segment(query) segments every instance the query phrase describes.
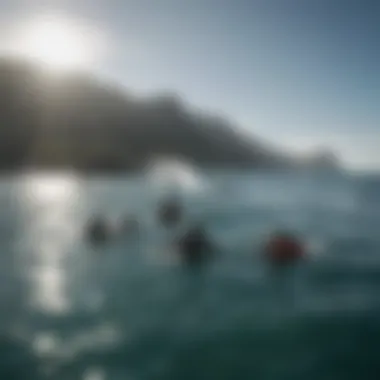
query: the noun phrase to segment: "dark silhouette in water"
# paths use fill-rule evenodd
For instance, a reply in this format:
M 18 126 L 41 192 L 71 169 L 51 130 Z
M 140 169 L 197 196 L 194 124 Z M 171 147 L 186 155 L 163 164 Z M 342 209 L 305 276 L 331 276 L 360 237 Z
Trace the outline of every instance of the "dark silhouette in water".
M 185 234 L 181 236 L 177 243 L 178 253 L 181 257 L 182 261 L 187 265 L 192 267 L 197 266 L 203 264 L 210 259 L 214 252 L 214 248 L 205 230 L 202 226 L 197 225 L 189 229 Z
M 266 244 L 264 251 L 265 260 L 275 267 L 279 267 L 290 266 L 295 264 L 305 257 L 305 248 L 303 243 L 293 234 L 284 231 L 280 231 L 273 234 L 270 238 Z
M 98 244 L 105 243 L 110 237 L 110 232 L 111 234 L 110 228 L 106 221 L 102 218 L 99 216 L 95 216 L 89 223 L 87 227 L 86 234 L 88 236 L 86 236 L 89 241 L 94 244 Z
M 169 198 L 163 201 L 159 207 L 157 216 L 162 225 L 166 227 L 172 227 L 179 224 L 183 217 L 183 209 L 181 204 L 179 200 L 175 198 Z

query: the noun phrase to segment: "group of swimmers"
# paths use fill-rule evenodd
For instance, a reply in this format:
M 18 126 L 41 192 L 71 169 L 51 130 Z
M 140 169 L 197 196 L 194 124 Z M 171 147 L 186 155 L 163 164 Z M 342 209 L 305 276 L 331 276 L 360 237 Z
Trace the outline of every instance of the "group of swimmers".
M 129 217 L 123 220 L 116 224 L 112 224 L 100 216 L 94 216 L 89 222 L 86 231 L 86 236 L 87 240 L 94 244 L 101 244 L 106 242 L 116 235 L 120 235 L 124 234 L 129 235 L 138 233 L 140 228 L 139 223 L 137 219 L 133 217 Z
M 175 241 L 176 251 L 184 263 L 192 266 L 204 263 L 213 256 L 215 252 L 215 248 L 206 231 L 201 225 L 194 225 L 189 228 Z M 271 235 L 264 247 L 263 253 L 265 261 L 275 266 L 286 266 L 294 264 L 298 262 L 305 257 L 306 250 L 301 241 L 293 234 L 283 231 L 277 232 Z M 103 243 L 110 239 L 114 234 L 138 234 L 140 229 L 138 218 L 130 217 L 124 220 L 116 226 L 111 226 L 105 222 L 102 218 L 97 217 L 88 225 L 87 232 L 87 239 L 94 243 Z M 158 209 L 157 215 L 157 219 L 160 224 L 167 228 L 172 228 L 178 225 L 183 219 L 183 210 L 181 205 L 177 200 L 168 199 L 162 203 Z

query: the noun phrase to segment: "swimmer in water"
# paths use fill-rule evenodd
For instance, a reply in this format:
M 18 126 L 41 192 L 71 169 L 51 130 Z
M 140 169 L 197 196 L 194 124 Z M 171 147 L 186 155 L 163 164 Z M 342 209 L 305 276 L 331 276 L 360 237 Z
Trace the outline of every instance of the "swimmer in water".
M 306 258 L 306 249 L 303 241 L 294 234 L 286 231 L 278 231 L 272 235 L 266 243 L 264 251 L 264 259 L 268 267 L 269 282 L 270 288 L 268 289 L 275 298 L 276 305 L 281 309 L 288 306 L 297 304 L 299 288 L 297 284 L 302 274 L 299 270 L 299 264 Z
M 197 225 L 197 226 L 191 228 L 181 237 L 177 243 L 179 254 L 184 263 L 190 266 L 198 266 L 204 263 L 209 259 L 210 259 L 214 252 L 214 248 L 207 235 L 205 229 L 201 226 Z
M 174 198 L 170 198 L 172 199 L 168 199 L 161 204 L 158 211 L 158 215 L 157 215 L 159 220 L 164 226 L 168 227 L 172 227 L 180 223 L 182 219 L 183 215 L 183 210 L 179 200 Z
M 271 236 L 266 245 L 264 250 L 264 254 L 266 261 L 273 265 L 277 267 L 291 266 L 296 264 L 305 257 L 305 248 L 303 243 L 295 236 L 288 232 L 282 231 L 276 233 Z
M 110 233 L 109 228 L 106 223 L 100 216 L 95 216 L 97 217 L 92 218 L 87 228 L 87 236 L 88 240 L 94 243 L 104 243 L 108 238 Z

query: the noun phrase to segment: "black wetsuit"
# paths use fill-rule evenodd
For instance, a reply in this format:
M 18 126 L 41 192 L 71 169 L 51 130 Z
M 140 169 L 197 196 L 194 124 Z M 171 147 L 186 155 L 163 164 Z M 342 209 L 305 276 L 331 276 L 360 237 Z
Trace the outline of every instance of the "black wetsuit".
M 102 221 L 98 220 L 95 220 L 88 228 L 87 234 L 88 238 L 91 242 L 98 243 L 105 242 L 108 236 L 107 229 L 105 225 Z
M 162 223 L 167 226 L 172 226 L 176 224 L 181 220 L 182 214 L 182 209 L 180 205 L 176 202 L 168 202 L 161 205 L 161 206 L 158 213 L 158 217 L 161 222 Z
M 200 229 L 195 229 L 189 231 L 180 239 L 178 244 L 180 252 L 181 257 L 185 263 L 192 266 L 202 264 L 211 254 L 211 245 L 204 231 Z

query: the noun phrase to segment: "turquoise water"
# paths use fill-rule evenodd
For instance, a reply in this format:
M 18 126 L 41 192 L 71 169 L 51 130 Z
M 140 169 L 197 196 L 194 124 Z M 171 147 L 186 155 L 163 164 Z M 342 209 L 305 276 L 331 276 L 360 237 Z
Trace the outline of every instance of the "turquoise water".
M 0 184 L 1 217 L 0 222 L 1 270 L 0 304 L 1 308 L 0 369 L 1 379 L 83 379 L 87 380 L 162 379 L 378 379 L 380 344 L 379 306 L 380 274 L 380 179 L 369 177 L 213 173 L 203 181 L 187 181 L 180 192 L 188 214 L 183 228 L 193 221 L 203 221 L 218 247 L 218 259 L 203 271 L 189 273 L 177 263 L 169 242 L 179 231 L 165 231 L 154 222 L 154 207 L 166 188 L 141 178 L 85 179 L 68 175 L 52 176 L 31 175 L 3 180 Z M 288 273 L 273 276 L 259 259 L 260 248 L 267 234 L 274 228 L 284 226 L 297 232 L 308 244 L 310 255 L 308 262 Z M 118 238 L 105 247 L 94 249 L 83 240 L 83 225 L 93 213 L 100 213 L 114 221 L 128 213 L 135 213 L 144 224 L 141 236 Z

